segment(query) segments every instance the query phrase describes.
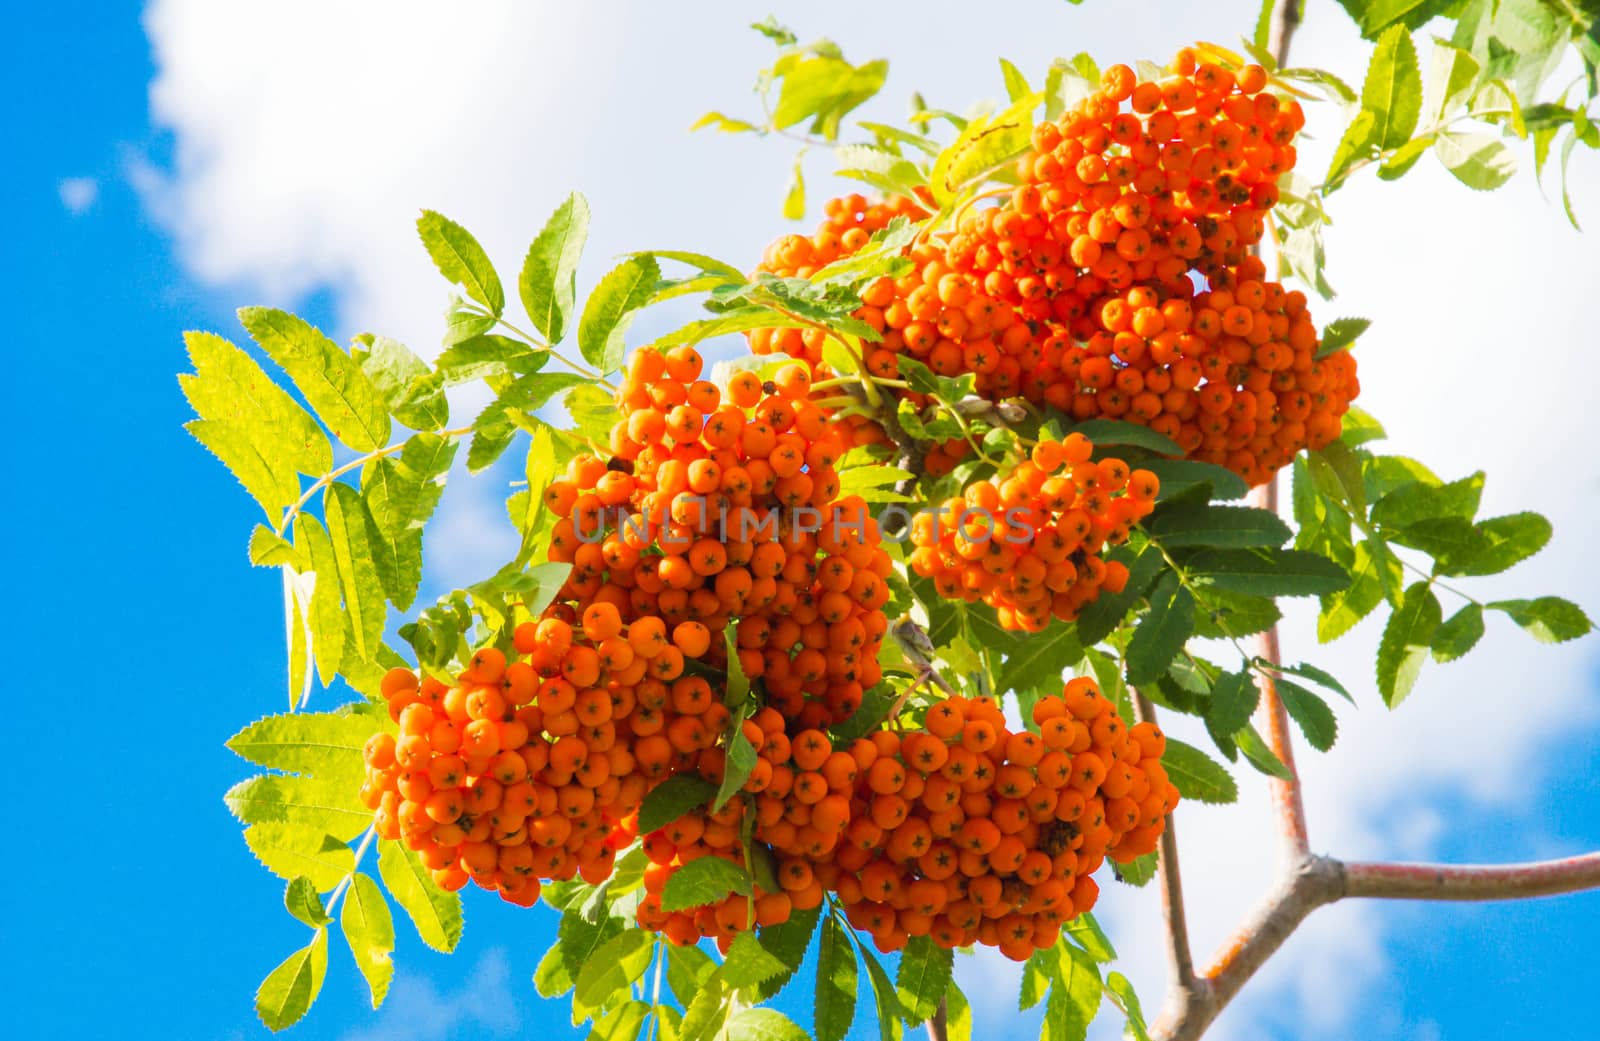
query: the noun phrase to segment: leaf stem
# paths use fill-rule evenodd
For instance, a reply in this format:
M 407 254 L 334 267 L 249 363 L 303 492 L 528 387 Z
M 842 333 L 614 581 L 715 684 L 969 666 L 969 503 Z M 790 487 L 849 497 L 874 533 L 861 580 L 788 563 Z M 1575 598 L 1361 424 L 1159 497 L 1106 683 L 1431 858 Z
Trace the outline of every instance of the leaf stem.
M 494 318 L 498 325 L 519 336 L 533 346 L 549 354 L 578 374 L 591 378 L 607 389 L 614 392 L 616 388 L 605 376 L 588 365 L 574 361 L 557 350 L 545 340 L 526 331 L 511 323 L 501 316 L 471 308 L 466 308 L 485 317 Z
M 281 538 L 289 526 L 314 496 L 319 491 L 334 482 L 337 478 L 350 471 L 364 466 L 368 463 L 404 450 L 407 441 L 398 441 L 358 457 L 336 468 L 319 478 L 308 487 L 297 502 L 288 508 L 282 520 L 274 530 Z M 469 426 L 437 432 L 438 437 L 460 437 L 471 433 L 473 428 Z

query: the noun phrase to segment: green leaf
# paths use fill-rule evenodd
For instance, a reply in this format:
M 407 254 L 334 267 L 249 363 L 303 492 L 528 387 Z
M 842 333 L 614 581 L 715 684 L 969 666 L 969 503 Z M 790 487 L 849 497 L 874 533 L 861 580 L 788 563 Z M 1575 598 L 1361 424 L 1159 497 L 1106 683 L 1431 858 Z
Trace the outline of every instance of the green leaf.
M 258 775 L 233 786 L 223 798 L 232 813 L 244 824 L 281 823 L 329 834 L 346 841 L 363 832 L 372 819 L 372 812 L 360 803 L 348 773 L 340 772 L 328 777 L 281 775 Z
M 1013 63 L 1003 57 L 999 61 L 1009 101 L 1018 102 L 1029 96 L 1032 92 L 1025 76 Z
M 612 1009 L 600 1017 L 585 1041 L 636 1041 L 643 1023 L 651 1011 L 651 1006 L 639 1000 L 631 999 Z
M 423 361 L 401 343 L 387 336 L 363 335 L 352 348 L 352 354 L 380 394 L 390 413 L 403 424 L 416 430 L 442 430 L 449 422 L 449 403 L 440 385 Z
M 947 1009 L 946 1020 L 946 1041 L 972 1041 L 972 1012 L 969 1002 L 953 978 L 946 996 Z
M 669 912 L 704 906 L 719 901 L 733 891 L 748 896 L 752 891 L 752 881 L 744 869 L 718 856 L 708 855 L 682 865 L 667 881 L 662 893 L 662 909 Z
M 201 418 L 244 429 L 263 458 L 286 462 L 299 472 L 315 476 L 332 469 L 332 448 L 320 427 L 286 391 L 273 382 L 249 354 L 226 339 L 208 332 L 185 331 L 184 341 L 195 372 L 177 377 L 187 400 Z
M 291 543 L 287 541 L 263 524 L 257 524 L 252 531 L 248 551 L 252 565 L 273 567 L 280 566 L 287 566 L 296 571 L 306 570 L 310 564 L 295 549 Z
M 1252 727 L 1247 725 L 1233 735 L 1237 748 L 1254 768 L 1264 775 L 1285 780 L 1293 780 L 1293 775 L 1262 738 Z
M 789 967 L 780 959 L 765 949 L 754 933 L 744 932 L 736 936 L 725 958 L 721 973 L 728 985 L 737 989 L 751 987 L 772 979 L 788 971 Z
M 570 991 L 574 985 L 572 977 L 562 956 L 561 946 L 558 942 L 548 949 L 536 968 L 533 979 L 537 991 L 542 997 L 549 998 L 560 996 Z
M 358 872 L 353 876 L 351 884 L 344 897 L 340 919 L 341 929 L 356 964 L 368 984 L 373 1009 L 378 1008 L 385 999 L 394 972 L 391 956 L 396 941 L 391 912 L 377 884 L 370 876 Z
M 1497 574 L 1534 555 L 1544 548 L 1553 533 L 1550 522 L 1538 513 L 1522 512 L 1488 519 L 1474 525 L 1472 546 L 1437 557 L 1437 569 L 1442 574 L 1474 576 Z
M 1430 58 L 1429 75 L 1429 92 L 1432 97 L 1430 122 L 1441 122 L 1456 109 L 1465 104 L 1480 70 L 1480 62 L 1468 51 L 1436 38 Z
M 1177 443 L 1147 427 L 1127 422 L 1102 418 L 1096 418 L 1073 425 L 1068 432 L 1081 433 L 1098 447 L 1109 445 L 1124 445 L 1142 448 L 1160 455 L 1183 456 L 1183 449 Z
M 1099 1008 L 1102 989 L 1099 968 L 1088 953 L 1067 942 L 1059 942 L 1053 949 L 1056 953 L 1055 982 L 1050 989 L 1041 1041 L 1082 1041 Z
M 1257 658 L 1254 663 L 1279 674 L 1294 675 L 1308 679 L 1340 695 L 1352 704 L 1356 704 L 1354 698 L 1337 678 L 1325 670 L 1307 663 L 1298 663 L 1291 665 L 1277 664 L 1263 658 Z
M 333 921 L 326 912 L 319 894 L 309 878 L 299 876 L 290 880 L 286 887 L 284 899 L 286 909 L 294 917 L 305 924 L 314 928 L 319 928 Z
M 997 671 L 996 682 L 1004 690 L 1023 691 L 1052 686 L 1059 688 L 1063 671 L 1083 659 L 1083 649 L 1072 626 L 1052 626 L 1040 633 L 1022 636 L 1000 630 L 980 634 L 980 628 L 988 625 L 986 616 L 973 613 L 968 615 L 968 623 L 983 646 L 996 650 L 1005 649 L 1005 658 Z
M 256 307 L 240 309 L 239 319 L 258 345 L 289 375 L 326 428 L 356 452 L 369 452 L 386 444 L 392 424 L 384 400 L 357 361 L 310 324 L 292 314 L 274 309 Z
M 289 772 L 359 781 L 365 771 L 361 750 L 370 735 L 388 727 L 387 716 L 379 712 L 343 710 L 329 713 L 292 713 L 266 717 L 248 726 L 226 742 L 228 748 L 245 759 L 260 766 Z
M 1046 998 L 1055 976 L 1056 964 L 1060 956 L 1057 949 L 1053 946 L 1043 950 L 1035 950 L 1024 963 L 1019 989 L 1018 1004 L 1019 1011 L 1025 1011 L 1035 1007 Z
M 219 336 L 191 331 L 184 336 L 196 373 L 179 375 L 180 387 L 200 418 L 185 424 L 185 429 L 224 464 L 272 518 L 298 499 L 301 490 L 295 472 L 319 475 L 331 469 L 331 448 L 319 425 L 242 350 Z
M 1375 120 L 1370 141 L 1384 150 L 1397 149 L 1408 141 L 1416 127 L 1421 108 L 1422 86 L 1414 44 L 1404 26 L 1395 25 L 1384 31 L 1377 41 L 1363 85 L 1361 102 L 1363 110 L 1373 112 Z
M 1295 550 L 1236 549 L 1202 551 L 1186 563 L 1191 577 L 1208 581 L 1218 589 L 1268 596 L 1299 596 L 1332 593 L 1347 587 L 1350 581 L 1348 574 L 1336 563 L 1318 554 Z
M 463 287 L 467 293 L 497 317 L 503 313 L 505 299 L 501 282 L 483 248 L 465 228 L 434 211 L 424 209 L 418 221 L 418 232 L 430 256 L 441 273 L 450 281 Z
M 809 1041 L 806 1032 L 786 1016 L 776 1010 L 768 1008 L 748 1008 L 740 1011 L 728 1021 L 724 1034 L 725 1041 Z
M 1168 548 L 1202 546 L 1239 548 L 1256 546 L 1277 547 L 1288 541 L 1292 533 L 1288 526 L 1275 512 L 1259 508 L 1239 506 L 1210 506 L 1200 503 L 1183 503 L 1159 511 L 1144 526 L 1150 534 Z
M 497 319 L 480 311 L 457 295 L 453 294 L 445 313 L 445 333 L 441 340 L 443 346 L 448 347 L 483 336 L 496 326 Z
M 773 68 L 781 82 L 778 100 L 771 113 L 771 128 L 781 130 L 811 119 L 810 132 L 831 141 L 836 139 L 841 121 L 845 115 L 875 95 L 882 86 L 888 72 L 888 61 L 878 60 L 855 66 L 835 55 L 819 54 L 810 56 L 791 55 L 781 59 Z
M 504 336 L 485 333 L 456 343 L 446 349 L 436 360 L 436 372 L 427 382 L 438 387 L 443 387 L 508 375 L 524 375 L 540 370 L 550 358 L 548 351 L 536 350 L 523 342 Z
M 649 966 L 656 941 L 655 934 L 646 930 L 635 928 L 626 930 L 606 941 L 584 962 L 575 979 L 574 1001 L 590 1009 L 598 1009 L 607 1005 L 618 995 L 627 993 L 630 986 L 642 977 Z
M 1197 601 L 1195 636 L 1209 638 L 1235 638 L 1266 631 L 1281 619 L 1282 613 L 1273 600 L 1268 598 L 1224 591 L 1211 587 L 1206 590 L 1203 599 Z
M 275 517 L 298 498 L 299 484 L 292 471 L 266 454 L 268 450 L 254 443 L 252 434 L 245 428 L 212 420 L 192 420 L 184 424 L 184 429 L 229 469 L 242 486 L 270 517 Z
M 899 1041 L 903 1016 L 893 984 L 878 959 L 863 945 L 860 952 L 865 962 L 877 1011 L 880 1041 Z
M 693 946 L 680 947 L 669 943 L 665 948 L 667 960 L 666 973 L 670 991 L 686 1008 L 693 996 L 719 967 L 701 948 Z
M 255 995 L 256 1013 L 269 1030 L 278 1031 L 291 1026 L 303 1017 L 317 997 L 325 975 L 327 960 L 327 935 L 324 929 L 318 928 L 311 943 L 288 957 L 263 980 Z
M 896 994 L 907 1025 L 915 1025 L 926 1021 L 934 1015 L 945 995 L 952 977 L 952 951 L 935 944 L 929 937 L 914 937 L 909 940 L 900 960 L 896 984 Z
M 1547 643 L 1561 643 L 1586 635 L 1594 629 L 1592 622 L 1578 605 L 1559 597 L 1547 596 L 1529 600 L 1505 600 L 1490 602 L 1486 607 L 1503 612 L 1537 640 Z
M 803 161 L 806 149 L 802 148 L 797 153 L 793 163 L 781 210 L 783 217 L 789 220 L 798 220 L 804 217 L 806 205 L 806 194 Z
M 742 789 L 754 767 L 758 757 L 756 751 L 741 729 L 736 726 L 727 742 L 724 776 L 712 805 L 713 812 L 718 811 Z
M 1124 1013 L 1127 1020 L 1125 1035 L 1133 1041 L 1150 1041 L 1140 1002 L 1131 984 L 1124 975 L 1118 972 L 1110 972 L 1106 979 L 1105 988 Z
M 1276 0 L 1261 0 L 1257 16 L 1251 36 L 1251 41 L 1257 49 L 1264 49 L 1268 47 L 1271 34 L 1273 16 L 1277 8 Z
M 1373 505 L 1370 518 L 1373 523 L 1384 527 L 1401 528 L 1436 517 L 1457 517 L 1470 521 L 1479 507 L 1485 475 L 1480 471 L 1470 476 L 1444 485 L 1422 481 L 1402 485 L 1389 493 Z
M 1340 318 L 1328 323 L 1324 328 L 1321 343 L 1316 353 L 1317 358 L 1325 357 L 1350 347 L 1372 324 L 1370 319 L 1360 318 Z
M 583 357 L 601 373 L 611 372 L 620 366 L 624 352 L 624 338 L 635 311 L 647 304 L 661 275 L 655 257 L 645 254 L 630 257 L 606 274 L 590 294 L 578 326 L 579 347 Z
M 375 657 L 385 624 L 385 595 L 377 575 L 369 532 L 373 525 L 360 494 L 353 486 L 335 481 L 326 488 L 324 510 L 346 614 L 351 624 L 349 631 L 353 640 L 352 649 L 360 659 L 370 661 Z
M 1340 184 L 1357 162 L 1370 158 L 1373 151 L 1371 140 L 1377 121 L 1375 114 L 1371 110 L 1362 109 L 1351 121 L 1337 145 L 1330 163 L 1329 170 L 1324 179 L 1330 191 Z
M 1401 565 L 1391 552 L 1384 550 L 1374 553 L 1372 539 L 1355 546 L 1355 559 L 1351 571 L 1351 584 L 1345 589 L 1322 597 L 1317 627 L 1317 635 L 1320 642 L 1329 642 L 1345 634 L 1382 602 L 1386 585 L 1394 588 L 1401 582 Z
M 424 528 L 437 507 L 445 480 L 456 454 L 458 442 L 429 433 L 419 433 L 410 438 L 398 458 L 390 457 L 373 462 L 362 477 L 362 493 L 373 528 L 374 561 L 387 597 L 398 609 L 406 610 L 413 602 L 422 577 L 422 539 Z
M 589 921 L 577 910 L 569 910 L 563 915 L 558 928 L 558 943 L 554 949 L 560 960 L 567 980 L 574 981 L 599 948 L 623 931 L 624 927 L 621 921 L 608 915 L 601 916 L 597 921 Z M 550 977 L 558 977 L 561 973 L 553 972 L 547 976 L 547 983 L 557 982 Z
M 253 824 L 243 832 L 246 843 L 259 862 L 279 877 L 288 880 L 304 875 L 318 891 L 332 890 L 354 866 L 353 852 L 347 845 L 317 829 L 278 822 Z
M 1396 707 L 1410 692 L 1430 651 L 1431 642 L 1440 623 L 1442 611 L 1429 583 L 1420 581 L 1407 588 L 1386 626 L 1380 643 L 1377 660 L 1377 678 L 1379 693 L 1390 708 Z
M 326 531 L 314 516 L 301 514 L 294 524 L 295 546 L 302 556 L 310 561 L 314 583 L 311 595 L 309 615 L 313 650 L 319 677 L 324 687 L 332 684 L 343 658 L 346 629 L 335 551 Z
M 1095 962 L 1104 963 L 1114 961 L 1118 955 L 1109 938 L 1092 913 L 1085 910 L 1063 925 L 1063 933 L 1077 942 L 1090 956 Z
M 707 1041 L 719 1030 L 730 1010 L 732 991 L 723 981 L 719 970 L 709 977 L 685 1008 L 675 1041 Z
M 1214 737 L 1230 738 L 1247 724 L 1258 703 L 1259 691 L 1252 675 L 1244 672 L 1224 673 L 1213 686 L 1206 716 L 1207 727 Z
M 1183 798 L 1211 804 L 1231 803 L 1237 800 L 1238 792 L 1236 783 L 1226 769 L 1197 748 L 1169 736 L 1162 762 L 1172 782 L 1179 790 Z
M 1152 852 L 1137 857 L 1125 863 L 1113 863 L 1113 871 L 1119 881 L 1137 887 L 1143 887 L 1153 880 L 1157 871 L 1157 855 Z
M 1210 488 L 1210 499 L 1222 501 L 1241 499 L 1249 492 L 1248 485 L 1234 472 L 1220 465 L 1185 459 L 1148 459 L 1139 463 L 1139 468 L 1155 473 L 1160 483 L 1160 498 L 1164 500 L 1174 498 L 1195 487 L 1204 486 Z
M 759 1000 L 768 1000 L 779 992 L 801 967 L 812 936 L 820 919 L 819 909 L 792 911 L 788 919 L 776 925 L 761 928 L 757 936 L 761 946 L 784 964 L 784 972 L 761 982 L 755 991 Z
M 1136 686 L 1152 682 L 1163 673 L 1181 650 L 1194 628 L 1194 598 L 1175 572 L 1167 571 L 1150 595 L 1150 608 L 1134 632 L 1126 651 L 1128 682 Z
M 936 157 L 929 183 L 936 201 L 944 206 L 964 190 L 1026 151 L 1031 142 L 1033 112 L 1040 99 L 1031 94 L 1000 113 L 975 117 L 960 131 L 956 139 Z
M 1311 691 L 1280 677 L 1275 682 L 1276 689 L 1289 715 L 1298 725 L 1312 747 L 1320 751 L 1327 751 L 1335 742 L 1337 735 L 1337 721 L 1332 711 L 1323 699 Z
M 1430 650 L 1435 661 L 1442 663 L 1453 661 L 1465 655 L 1478 643 L 1484 633 L 1483 606 L 1476 603 L 1468 603 L 1441 624 L 1430 641 Z
M 1507 183 L 1516 171 L 1516 162 L 1509 149 L 1496 137 L 1481 133 L 1459 133 L 1446 131 L 1440 134 L 1433 148 L 1434 153 L 1455 178 L 1471 189 L 1480 191 L 1496 189 Z
M 831 915 L 822 922 L 816 978 L 815 1013 L 815 1028 L 817 1041 L 843 1041 L 853 1020 L 858 999 L 858 970 L 856 954 L 844 932 Z
M 587 236 L 590 212 L 588 202 L 581 193 L 573 193 L 556 209 L 530 247 L 519 278 L 519 292 L 524 306 L 535 328 L 552 346 L 560 341 L 574 309 L 576 298 L 575 275 Z
M 745 121 L 732 118 L 720 112 L 711 111 L 706 113 L 689 126 L 689 130 L 694 131 L 707 126 L 711 126 L 722 132 L 755 132 L 760 131 L 760 127 Z
M 672 775 L 647 794 L 639 811 L 638 830 L 642 836 L 664 827 L 692 810 L 706 805 L 717 790 L 714 785 L 694 774 L 682 773 Z
M 447 953 L 453 950 L 460 941 L 463 925 L 461 902 L 458 894 L 439 889 L 418 856 L 399 842 L 381 841 L 380 846 L 379 873 L 387 890 L 407 913 L 423 942 L 433 949 Z
M 1364 37 L 1372 39 L 1385 29 L 1398 22 L 1408 28 L 1415 29 L 1451 6 L 1450 0 L 1339 0 L 1340 4 L 1358 24 Z
M 1165 565 L 1160 551 L 1153 547 L 1147 547 L 1129 566 L 1129 578 L 1121 593 L 1101 595 L 1089 603 L 1080 614 L 1077 625 L 1078 640 L 1083 647 L 1089 647 L 1102 641 L 1121 623 L 1128 611 L 1149 589 Z

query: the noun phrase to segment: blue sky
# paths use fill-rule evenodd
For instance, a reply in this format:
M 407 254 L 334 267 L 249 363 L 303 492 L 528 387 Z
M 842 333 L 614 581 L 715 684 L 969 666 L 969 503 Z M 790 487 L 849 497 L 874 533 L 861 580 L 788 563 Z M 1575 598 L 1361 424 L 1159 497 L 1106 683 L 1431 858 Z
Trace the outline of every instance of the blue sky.
M 0 175 L 13 209 L 3 256 L 13 492 L 4 513 L 5 629 L 31 674 L 14 694 L 7 779 L 29 813 L 8 828 L 2 971 L 17 1037 L 259 1038 L 250 1000 L 258 979 L 305 936 L 281 908 L 281 884 L 252 861 L 219 798 L 246 770 L 221 741 L 284 700 L 279 579 L 249 568 L 243 549 L 256 507 L 183 431 L 181 330 L 208 327 L 236 336 L 231 310 L 244 302 L 292 306 L 340 336 L 374 326 L 428 350 L 445 294 L 409 230 L 417 207 L 439 207 L 474 228 L 507 267 L 564 191 L 582 186 L 596 203 L 596 240 L 584 278 L 622 249 L 672 245 L 748 260 L 782 226 L 776 207 L 790 155 L 785 145 L 685 133 L 699 110 L 751 103 L 744 87 L 767 51 L 735 4 L 705 5 L 690 26 L 649 5 L 621 15 L 530 5 L 517 15 L 488 4 L 465 24 L 439 25 L 403 4 L 378 17 L 327 4 L 314 23 L 285 5 L 249 17 L 173 0 L 142 21 L 134 10 L 68 2 L 29 12 L 0 78 L 9 159 Z M 1493 367 L 1513 342 L 1538 342 L 1556 371 L 1593 371 L 1577 351 L 1593 334 L 1575 315 L 1595 243 L 1570 232 L 1525 176 L 1488 199 L 1423 168 L 1401 185 L 1359 185 L 1340 196 L 1332 278 L 1346 296 L 1318 314 L 1366 313 L 1377 321 L 1362 358 L 1366 400 L 1405 449 L 1451 476 L 1488 466 L 1487 510 L 1540 509 L 1557 521 L 1553 547 L 1485 592 L 1491 595 L 1562 593 L 1595 610 L 1596 457 L 1543 446 L 1596 442 L 1591 378 L 1550 382 L 1509 432 L 1471 405 L 1499 391 Z M 1313 846 L 1335 853 L 1490 860 L 1600 848 L 1595 642 L 1548 650 L 1497 627 L 1468 665 L 1433 669 L 1391 721 L 1366 685 L 1335 752 L 1307 763 Z M 1470 1039 L 1543 1028 L 1567 1034 L 1592 985 L 1583 957 L 1600 922 L 1600 895 L 1514 905 L 1343 907 L 1323 912 L 1220 1025 L 1227 1037 L 1337 1037 L 1354 1023 L 1379 1036 Z M 991 58 L 1004 53 L 1032 71 L 1058 49 L 1157 57 L 1185 38 L 1246 24 L 1246 2 L 1150 21 L 1151 4 L 1008 3 L 1008 25 L 945 32 L 961 4 L 919 5 L 907 19 L 837 3 L 776 5 L 803 34 L 830 32 L 854 58 L 891 58 L 889 117 L 914 85 L 952 107 L 1000 91 Z M 565 1007 L 539 1001 L 528 979 L 553 930 L 554 914 L 469 898 L 466 938 L 454 958 L 427 952 L 403 924 L 391 1007 L 376 1015 L 338 943 L 321 1000 L 293 1038 L 564 1036 Z M 1262 794 L 1249 786 L 1240 806 L 1181 815 L 1203 952 L 1266 878 Z M 431 588 L 475 577 L 503 551 L 503 473 L 454 482 L 429 545 Z M 1106 917 L 1149 1004 L 1161 989 L 1151 893 L 1114 894 Z M 1304 57 L 1357 77 L 1350 36 L 1326 1 L 1314 5 Z M 1328 650 L 1290 643 L 1360 687 L 1375 631 Z M 997 993 L 980 1010 L 1003 1011 L 1011 978 L 988 962 L 960 967 L 969 990 Z M 1573 166 L 1581 213 L 1600 224 L 1600 175 L 1587 156 Z M 1462 294 L 1485 256 L 1497 258 L 1498 294 Z M 357 100 L 362 75 L 391 77 L 379 102 Z M 699 47 L 727 48 L 726 64 L 693 57 Z M 450 53 L 464 40 L 483 44 L 471 60 Z M 779 1002 L 806 1022 L 806 996 Z M 1029 1020 L 994 1034 L 1027 1037 Z

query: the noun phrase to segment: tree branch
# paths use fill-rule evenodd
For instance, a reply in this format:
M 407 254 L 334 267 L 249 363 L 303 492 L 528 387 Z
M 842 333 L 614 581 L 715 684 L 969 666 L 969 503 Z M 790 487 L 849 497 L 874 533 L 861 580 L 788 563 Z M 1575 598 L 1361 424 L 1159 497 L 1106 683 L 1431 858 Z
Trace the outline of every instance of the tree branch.
M 1308 835 L 1299 775 L 1296 765 L 1291 726 L 1286 709 L 1277 691 L 1275 681 L 1266 670 L 1257 670 L 1256 682 L 1260 695 L 1259 718 L 1266 732 L 1266 742 L 1290 775 L 1287 779 L 1270 778 L 1269 787 L 1277 814 L 1284 864 L 1294 864 L 1306 857 L 1309 849 Z M 1278 626 L 1274 624 L 1256 637 L 1257 654 L 1275 667 L 1282 665 Z M 1277 513 L 1277 480 L 1275 476 L 1252 492 L 1252 504 Z
M 1268 48 L 1280 67 L 1287 65 L 1291 44 L 1296 31 L 1301 23 L 1300 0 L 1287 0 L 1280 3 L 1270 26 Z
M 1344 865 L 1345 895 L 1352 897 L 1446 901 L 1482 901 L 1539 897 L 1600 888 L 1600 851 L 1558 860 L 1504 865 L 1446 865 L 1399 863 L 1351 863 Z
M 1192 989 L 1196 981 L 1187 923 L 1174 817 L 1169 812 L 1159 842 L 1157 854 L 1158 873 L 1161 885 L 1163 914 L 1167 929 L 1169 972 L 1173 989 L 1179 991 Z M 1156 723 L 1155 707 L 1144 694 L 1134 690 L 1134 713 L 1138 721 Z

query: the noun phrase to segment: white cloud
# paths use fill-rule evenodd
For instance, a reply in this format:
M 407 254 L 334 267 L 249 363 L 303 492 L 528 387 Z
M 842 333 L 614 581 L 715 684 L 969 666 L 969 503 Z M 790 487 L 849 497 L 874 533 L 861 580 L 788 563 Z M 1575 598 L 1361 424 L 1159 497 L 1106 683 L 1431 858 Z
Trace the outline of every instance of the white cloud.
M 61 203 L 68 212 L 74 216 L 83 214 L 93 207 L 98 198 L 99 188 L 97 180 L 91 177 L 67 177 L 58 182 L 58 193 Z
M 611 257 L 633 248 L 687 247 L 748 264 L 783 226 L 776 209 L 793 150 L 783 143 L 683 131 L 704 109 L 752 110 L 748 81 L 771 47 L 744 27 L 749 11 L 730 2 L 700 5 L 691 19 L 672 5 L 473 4 L 439 17 L 436 6 L 391 4 L 380 19 L 353 2 L 234 5 L 158 0 L 146 15 L 159 73 L 150 93 L 154 119 L 176 136 L 175 167 L 140 179 L 149 205 L 170 226 L 195 277 L 285 307 L 310 290 L 333 288 L 340 333 L 372 328 L 433 351 L 446 293 L 411 228 L 419 207 L 438 208 L 471 228 L 512 282 L 527 242 L 566 191 L 581 186 L 595 206 L 593 238 L 580 281 L 591 285 Z M 1478 597 L 1558 593 L 1595 607 L 1586 580 L 1600 572 L 1588 542 L 1600 481 L 1594 454 L 1561 448 L 1600 440 L 1580 306 L 1591 294 L 1593 243 L 1573 233 L 1525 175 L 1494 195 L 1471 194 L 1428 159 L 1398 185 L 1363 176 L 1333 198 L 1330 277 L 1342 297 L 1313 307 L 1321 319 L 1356 313 L 1376 322 L 1359 346 L 1366 407 L 1387 422 L 1393 450 L 1424 459 L 1448 477 L 1487 468 L 1486 514 L 1536 508 L 1556 523 L 1552 547 L 1507 578 L 1473 582 Z M 1428 668 L 1411 700 L 1391 714 L 1376 700 L 1370 673 L 1377 628 L 1370 622 L 1331 648 L 1315 647 L 1303 606 L 1286 626 L 1286 654 L 1332 667 L 1358 693 L 1359 710 L 1340 705 L 1341 742 L 1330 755 L 1302 752 L 1313 848 L 1348 856 L 1428 857 L 1444 836 L 1478 838 L 1483 858 L 1511 854 L 1498 834 L 1542 844 L 1536 807 L 1560 789 L 1540 768 L 1548 741 L 1595 727 L 1591 645 L 1542 648 L 1498 618 L 1470 663 Z M 1218 38 L 1253 19 L 1258 4 L 996 5 L 983 20 L 952 0 L 908 6 L 831 2 L 774 5 L 803 34 L 834 31 L 852 58 L 893 58 L 890 88 L 874 114 L 892 119 L 913 87 L 953 108 L 1001 90 L 992 54 L 1039 71 L 1056 51 L 1087 49 L 1107 60 L 1165 55 L 1185 40 Z M 1409 925 L 1396 908 L 1365 904 L 1320 911 L 1222 1019 L 1219 1036 L 1257 1037 L 1277 1025 L 1328 1037 L 1405 994 L 1383 988 L 1385 934 Z M 1185 806 L 1179 817 L 1197 953 L 1203 959 L 1267 886 L 1274 857 L 1264 787 L 1246 774 L 1239 806 Z M 429 543 L 432 582 L 472 580 L 505 554 L 500 488 L 485 480 L 453 484 Z M 1158 1005 L 1163 971 L 1155 894 L 1106 883 L 1105 913 L 1147 1006 Z M 1297 63 L 1327 66 L 1359 82 L 1359 45 L 1342 12 L 1315 7 L 1297 45 Z M 975 1006 L 997 1023 L 1014 1008 L 1015 971 L 982 958 L 961 963 Z M 1320 171 L 1337 133 L 1337 112 L 1315 112 L 1304 168 Z M 1592 155 L 1573 161 L 1579 208 L 1595 214 L 1600 187 Z M 1423 1011 L 1402 1006 L 1383 1013 L 1402 1025 Z
M 438 1041 L 466 1036 L 504 1036 L 516 1032 L 521 1025 L 517 1000 L 513 993 L 508 962 L 503 949 L 493 948 L 484 952 L 460 989 L 443 994 L 430 978 L 402 972 L 393 981 L 387 1001 L 368 1026 L 346 1033 L 340 1041 Z

